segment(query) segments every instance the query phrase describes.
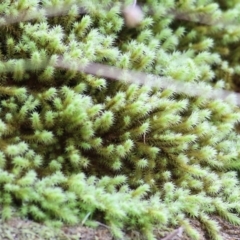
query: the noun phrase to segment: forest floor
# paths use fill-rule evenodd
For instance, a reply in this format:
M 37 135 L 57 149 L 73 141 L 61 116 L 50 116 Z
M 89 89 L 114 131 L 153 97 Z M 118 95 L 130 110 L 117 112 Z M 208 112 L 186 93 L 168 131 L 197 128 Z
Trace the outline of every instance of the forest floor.
M 82 226 L 68 227 L 63 227 L 58 233 L 54 230 L 50 228 L 40 224 L 33 222 L 29 220 L 22 220 L 18 218 L 13 218 L 7 222 L 2 222 L 0 219 L 0 239 L 3 240 L 45 240 L 98 240 L 115 240 L 106 226 L 101 226 L 95 229 Z M 218 217 L 213 218 L 218 221 L 221 228 L 221 233 L 223 240 L 240 240 L 240 226 L 235 226 Z M 158 240 L 193 240 L 189 237 L 183 232 L 180 237 L 176 234 L 180 232 L 176 229 L 172 228 L 167 228 L 163 230 L 156 231 L 156 235 Z M 201 236 L 200 240 L 211 240 L 204 231 L 200 223 L 196 220 L 191 220 L 191 225 L 199 232 Z M 144 240 L 139 232 L 135 231 L 126 233 L 124 240 Z

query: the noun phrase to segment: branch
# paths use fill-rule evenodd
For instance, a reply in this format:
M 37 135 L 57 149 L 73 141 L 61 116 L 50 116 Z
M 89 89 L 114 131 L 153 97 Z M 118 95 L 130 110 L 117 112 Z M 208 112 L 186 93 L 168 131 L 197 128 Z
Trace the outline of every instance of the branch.
M 183 227 L 179 227 L 179 228 L 173 231 L 165 237 L 160 240 L 172 240 L 176 237 L 179 236 L 177 237 L 181 237 L 183 232 Z

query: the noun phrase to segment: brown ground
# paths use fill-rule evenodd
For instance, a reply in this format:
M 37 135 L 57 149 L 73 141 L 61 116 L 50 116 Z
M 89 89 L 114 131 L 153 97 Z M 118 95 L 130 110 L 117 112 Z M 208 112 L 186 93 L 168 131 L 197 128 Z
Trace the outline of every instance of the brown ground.
M 71 227 L 64 227 L 61 232 L 57 233 L 56 234 L 56 230 L 52 230 L 42 225 L 35 223 L 31 221 L 27 221 L 21 220 L 17 218 L 14 218 L 6 223 L 0 222 L 0 239 L 3 240 L 7 239 L 18 240 L 45 240 L 49 239 L 54 240 L 114 240 L 107 226 L 101 226 L 96 229 L 89 228 L 81 226 Z M 223 240 L 240 240 L 240 226 L 235 226 L 230 224 L 223 220 L 218 217 L 213 218 L 220 223 Z M 176 236 L 180 229 L 168 228 L 170 229 L 159 231 L 157 233 L 157 240 L 193 240 L 185 234 L 183 230 L 182 236 Z M 201 234 L 201 240 L 208 240 L 210 239 L 202 229 L 200 224 L 197 220 L 192 220 L 191 223 Z M 136 232 L 132 232 L 125 235 L 124 240 L 143 240 L 140 233 Z

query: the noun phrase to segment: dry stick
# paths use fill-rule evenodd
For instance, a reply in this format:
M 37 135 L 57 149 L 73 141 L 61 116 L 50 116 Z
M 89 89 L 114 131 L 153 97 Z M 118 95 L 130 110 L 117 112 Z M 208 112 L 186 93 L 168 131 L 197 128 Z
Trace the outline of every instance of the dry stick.
M 115 67 L 105 65 L 98 63 L 89 63 L 86 67 L 82 67 L 80 62 L 75 61 L 75 65 L 78 65 L 77 69 L 78 71 L 102 77 L 109 79 L 121 81 L 125 83 L 132 83 L 141 85 L 145 85 L 151 87 L 155 87 L 161 89 L 170 89 L 176 92 L 184 93 L 189 96 L 201 96 L 208 99 L 221 99 L 240 106 L 240 94 L 230 91 L 219 89 L 213 89 L 211 86 L 201 82 L 199 83 L 187 83 L 178 81 L 168 77 L 161 77 L 149 74 L 147 74 L 130 70 L 125 70 Z M 71 65 L 67 66 L 61 58 L 59 58 L 59 61 L 53 66 L 67 69 L 71 69 Z
M 124 83 L 132 83 L 140 85 L 144 85 L 152 88 L 165 89 L 169 89 L 176 93 L 181 93 L 194 97 L 199 96 L 208 99 L 220 99 L 229 102 L 230 104 L 239 105 L 240 107 L 240 94 L 234 92 L 221 89 L 215 89 L 203 82 L 196 83 L 182 82 L 169 77 L 163 77 L 125 69 L 122 69 L 98 63 L 90 63 L 85 67 L 81 65 L 81 61 L 71 59 L 71 63 L 67 64 L 62 56 L 58 56 L 58 60 L 54 63 L 50 64 L 51 60 L 47 59 L 43 60 L 39 65 L 33 67 L 30 60 L 24 60 L 24 69 L 26 70 L 33 71 L 44 69 L 48 66 L 52 66 L 58 68 L 82 72 L 111 80 L 116 80 L 120 81 Z M 14 67 L 9 67 L 8 62 L 0 61 L 1 64 L 6 65 L 5 72 L 10 72 L 14 71 Z M 15 63 L 23 60 L 15 59 Z
M 137 4 L 137 0 L 133 0 L 133 2 L 132 6 L 135 7 Z
M 130 28 L 134 28 L 138 26 L 142 21 L 144 17 L 143 13 L 141 9 L 137 4 L 137 0 L 134 0 L 132 5 L 128 6 L 124 8 L 123 13 L 125 20 L 126 25 Z
M 169 234 L 165 237 L 160 240 L 173 240 L 174 238 L 178 236 L 181 237 L 183 232 L 183 227 L 179 227 L 179 228 L 175 230 Z
M 100 226 L 102 226 L 110 230 L 111 230 L 111 227 L 108 226 L 98 221 L 94 221 Z

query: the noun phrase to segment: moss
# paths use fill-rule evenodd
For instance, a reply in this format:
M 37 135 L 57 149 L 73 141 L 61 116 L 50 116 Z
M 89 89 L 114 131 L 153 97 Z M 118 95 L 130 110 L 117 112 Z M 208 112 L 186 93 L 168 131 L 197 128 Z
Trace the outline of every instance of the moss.
M 178 2 L 170 1 L 147 1 L 142 7 L 145 17 L 134 29 L 125 25 L 121 2 L 101 1 L 54 0 L 6 1 L 0 4 L 1 19 L 0 76 L 1 81 L 0 92 L 1 109 L 0 116 L 0 178 L 2 214 L 3 219 L 10 219 L 14 210 L 18 215 L 56 226 L 66 223 L 71 225 L 81 223 L 92 224 L 99 219 L 109 225 L 114 235 L 119 238 L 123 237 L 123 228 L 140 229 L 147 239 L 154 239 L 153 229 L 158 225 L 183 225 L 193 240 L 199 237 L 188 222 L 188 218 L 198 218 L 207 228 L 212 239 L 219 239 L 219 228 L 216 222 L 210 219 L 211 214 L 217 214 L 235 224 L 239 224 L 239 184 L 236 171 L 239 154 L 239 137 L 234 128 L 240 117 L 239 108 L 232 99 L 208 98 L 215 89 L 234 89 L 233 80 L 238 74 L 238 58 L 227 54 L 239 40 L 238 31 L 215 24 L 218 19 L 222 21 L 237 21 L 238 5 L 224 7 L 213 1 Z M 83 73 L 94 62 L 160 76 L 159 80 L 176 79 L 181 83 L 194 84 L 185 86 L 199 86 L 202 90 L 200 95 L 191 94 L 194 89 L 180 93 L 176 87 L 167 89 L 152 87 L 151 79 L 145 81 L 144 86 L 138 84 L 138 75 L 134 75 L 133 83 L 129 84 L 126 75 L 116 76 L 120 81 L 114 81 L 100 76 L 104 69 L 99 69 L 96 75 Z M 196 16 L 193 22 L 179 20 L 181 11 Z M 212 15 L 208 26 L 204 17 Z

